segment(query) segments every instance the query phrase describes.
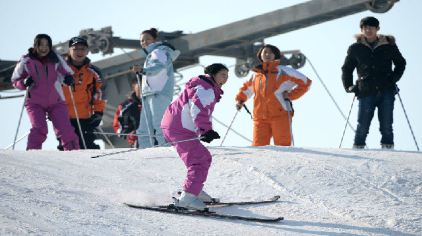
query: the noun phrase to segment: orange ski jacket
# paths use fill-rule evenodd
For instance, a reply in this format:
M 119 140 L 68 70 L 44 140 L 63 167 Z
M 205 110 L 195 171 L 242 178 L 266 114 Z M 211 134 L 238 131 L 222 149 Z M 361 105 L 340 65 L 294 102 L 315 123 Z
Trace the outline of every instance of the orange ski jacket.
M 103 98 L 102 87 L 103 83 L 100 77 L 91 66 L 88 59 L 82 67 L 78 68 L 74 66 L 68 61 L 69 66 L 70 66 L 74 73 L 73 77 L 74 77 L 75 84 L 70 87 L 72 91 L 78 113 L 79 119 L 89 119 L 94 112 L 103 112 L 105 108 L 106 102 Z M 76 116 L 75 111 L 72 100 L 70 95 L 69 86 L 63 85 L 63 91 L 65 96 L 70 118 L 75 120 Z
M 289 101 L 283 97 L 283 93 L 287 92 L 289 100 L 294 100 L 299 98 L 307 92 L 312 82 L 310 79 L 296 70 L 290 67 L 279 65 L 279 60 L 268 62 L 266 62 L 254 68 L 253 67 L 254 74 L 240 89 L 236 97 L 236 101 L 244 103 L 251 97 L 254 96 L 254 105 L 253 114 L 254 120 L 272 119 L 276 117 L 285 116 L 288 111 L 293 111 Z

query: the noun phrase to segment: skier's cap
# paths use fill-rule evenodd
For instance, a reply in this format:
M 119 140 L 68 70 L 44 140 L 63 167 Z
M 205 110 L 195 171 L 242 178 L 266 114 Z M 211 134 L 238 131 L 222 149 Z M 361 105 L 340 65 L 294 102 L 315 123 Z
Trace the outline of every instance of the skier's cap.
M 80 44 L 84 45 L 88 47 L 88 44 L 86 39 L 78 36 L 76 37 L 74 37 L 69 40 L 69 48 L 76 45 L 76 44 Z
M 378 29 L 379 25 L 379 22 L 377 18 L 370 16 L 368 17 L 364 17 L 366 18 L 361 19 L 360 24 L 360 28 L 363 28 L 365 26 L 370 26 L 377 27 Z

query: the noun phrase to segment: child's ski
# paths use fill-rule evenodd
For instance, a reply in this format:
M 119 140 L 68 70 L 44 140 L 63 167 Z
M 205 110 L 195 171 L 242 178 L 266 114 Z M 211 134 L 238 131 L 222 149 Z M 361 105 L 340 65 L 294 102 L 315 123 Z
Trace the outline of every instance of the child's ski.
M 177 207 L 173 204 L 165 206 L 147 206 L 137 205 L 126 203 L 124 204 L 132 208 L 140 209 L 159 212 L 173 214 L 186 215 L 195 216 L 199 216 L 212 218 L 227 219 L 237 220 L 250 221 L 266 223 L 275 223 L 280 221 L 284 219 L 284 217 L 266 218 L 260 218 L 243 216 L 222 214 L 210 211 L 206 207 L 206 210 L 202 211 L 194 210 L 190 210 L 185 208 L 181 208 Z

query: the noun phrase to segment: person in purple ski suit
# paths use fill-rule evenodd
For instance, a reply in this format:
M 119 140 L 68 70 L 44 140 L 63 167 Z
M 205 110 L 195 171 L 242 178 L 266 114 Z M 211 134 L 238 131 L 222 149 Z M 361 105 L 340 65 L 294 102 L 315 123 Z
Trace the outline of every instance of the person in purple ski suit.
M 27 54 L 20 59 L 15 68 L 11 79 L 14 87 L 21 90 L 27 90 L 27 94 L 25 97 L 25 106 L 32 126 L 28 137 L 27 150 L 36 149 L 42 149 L 42 143 L 47 139 L 48 128 L 46 118 L 48 117 L 52 122 L 54 127 L 57 131 L 58 136 L 63 142 L 64 150 L 72 150 L 79 149 L 79 142 L 74 130 L 69 120 L 68 112 L 61 86 L 62 83 L 72 86 L 74 80 L 72 76 L 73 72 L 63 59 L 52 50 L 52 39 L 46 34 L 39 34 L 35 37 L 33 48 L 29 49 Z
M 202 189 L 207 177 L 212 158 L 210 152 L 199 140 L 209 143 L 214 139 L 220 138 L 217 132 L 213 131 L 211 119 L 215 104 L 219 101 L 223 93 L 221 86 L 228 80 L 228 68 L 222 64 L 217 63 L 208 66 L 204 69 L 205 74 L 193 78 L 185 84 L 185 88 L 178 98 L 168 106 L 162 119 L 161 126 L 165 139 L 173 145 L 187 168 L 187 176 L 184 182 L 183 189 L 179 199 L 175 201 L 176 206 L 199 210 L 204 210 L 206 206 L 203 201 L 210 201 L 211 197 L 205 192 Z

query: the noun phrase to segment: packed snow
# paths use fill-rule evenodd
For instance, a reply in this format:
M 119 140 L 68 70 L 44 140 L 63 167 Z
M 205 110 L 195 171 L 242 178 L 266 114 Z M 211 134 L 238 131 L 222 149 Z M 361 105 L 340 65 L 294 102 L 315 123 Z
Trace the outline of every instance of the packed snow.
M 147 205 L 160 205 L 170 203 L 183 182 L 186 172 L 184 165 L 172 147 L 154 148 L 115 153 L 123 149 L 76 151 L 69 152 L 47 151 L 0 151 L 0 235 L 422 235 L 422 152 L 284 147 L 209 147 L 214 159 L 204 188 L 208 193 L 225 201 L 252 200 L 267 199 L 274 195 L 281 195 L 279 202 L 259 205 L 223 207 L 212 209 L 220 213 L 258 217 L 271 217 L 284 216 L 286 220 L 271 224 L 168 214 L 128 208 L 124 202 Z M 106 153 L 111 155 L 96 158 L 91 157 Z

